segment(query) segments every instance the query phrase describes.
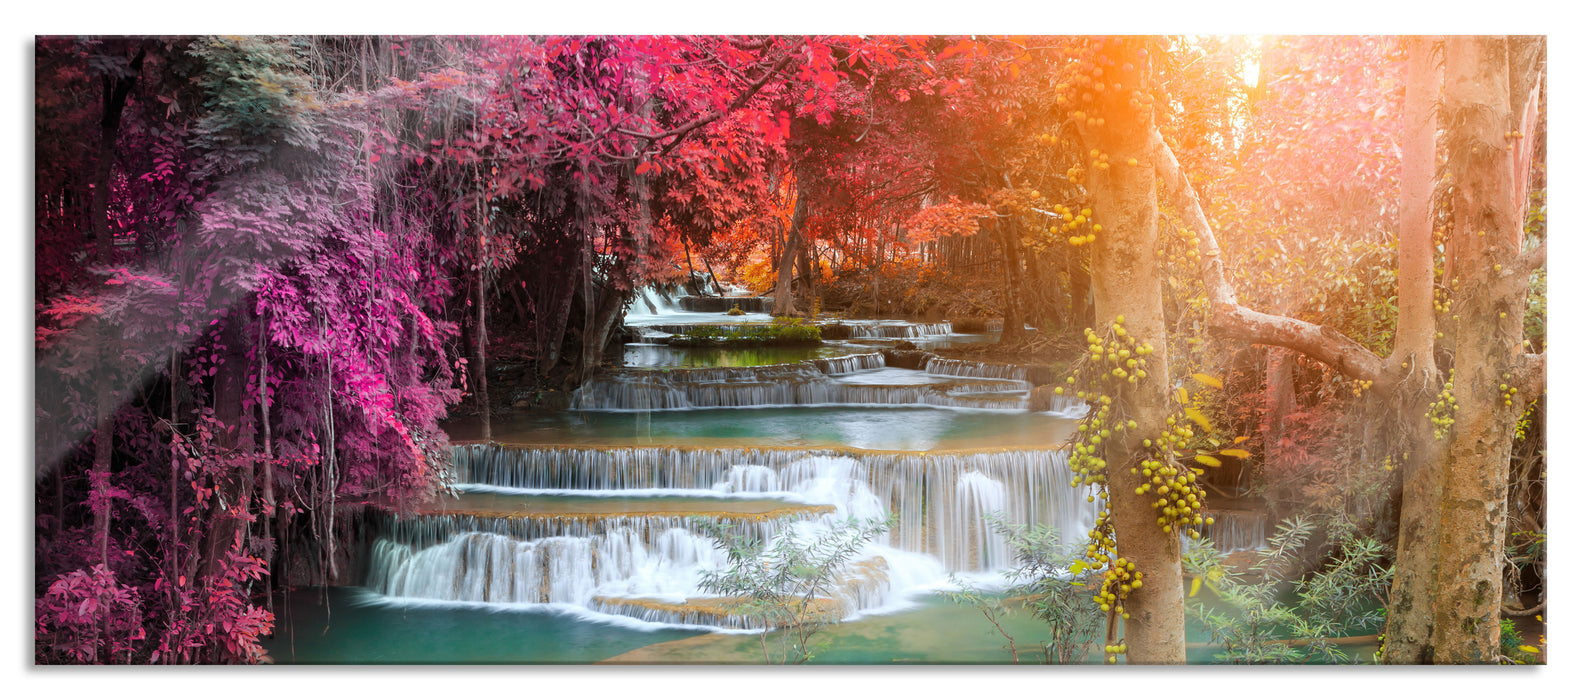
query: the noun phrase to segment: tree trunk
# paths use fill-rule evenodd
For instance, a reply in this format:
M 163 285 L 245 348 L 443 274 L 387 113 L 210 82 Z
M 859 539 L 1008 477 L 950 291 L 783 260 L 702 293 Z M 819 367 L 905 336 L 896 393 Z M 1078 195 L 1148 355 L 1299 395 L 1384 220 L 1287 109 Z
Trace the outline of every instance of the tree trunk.
M 1405 370 L 1403 379 L 1391 393 L 1403 422 L 1405 451 L 1402 478 L 1401 512 L 1396 564 L 1382 658 L 1386 664 L 1425 663 L 1432 661 L 1431 634 L 1438 565 L 1439 525 L 1438 509 L 1444 474 L 1441 462 L 1442 450 L 1424 416 L 1441 381 L 1434 359 L 1432 200 L 1436 162 L 1437 101 L 1441 80 L 1431 38 L 1410 39 L 1405 105 L 1400 204 L 1398 295 L 1399 316 L 1394 350 L 1387 366 L 1392 371 Z
M 584 276 L 584 265 L 592 264 L 582 254 L 582 244 L 578 243 L 574 245 L 574 264 L 564 277 L 563 288 L 559 296 L 550 300 L 552 312 L 545 318 L 537 319 L 541 323 L 547 320 L 551 325 L 543 346 L 539 348 L 538 356 L 539 360 L 538 371 L 540 377 L 548 377 L 551 371 L 559 362 L 572 304 L 576 295 L 576 285 Z
M 487 378 L 487 315 L 486 311 L 487 299 L 485 263 L 480 260 L 476 290 L 477 311 L 475 331 L 475 351 L 474 358 L 476 369 L 476 390 L 480 420 L 482 440 L 487 442 L 492 440 L 491 421 L 491 411 Z
M 1066 257 L 1066 267 L 1071 290 L 1070 307 L 1068 316 L 1071 327 L 1076 328 L 1092 326 L 1094 320 L 1091 307 L 1091 280 L 1088 270 L 1083 268 L 1080 254 L 1073 252 Z
M 1120 555 L 1135 564 L 1145 583 L 1124 600 L 1130 618 L 1125 624 L 1128 664 L 1177 664 L 1185 662 L 1184 610 L 1180 542 L 1175 528 L 1161 528 L 1151 497 L 1134 494 L 1145 478 L 1127 468 L 1144 458 L 1143 438 L 1160 435 L 1166 428 L 1170 363 L 1156 251 L 1158 215 L 1154 173 L 1149 168 L 1120 166 L 1094 173 L 1094 215 L 1105 227 L 1095 244 L 1093 286 L 1097 322 L 1107 325 L 1123 315 L 1125 330 L 1139 342 L 1151 345 L 1158 357 L 1150 359 L 1148 376 L 1133 385 L 1122 385 L 1119 400 L 1139 426 L 1105 442 L 1103 449 L 1108 468 L 1109 507 Z M 1149 160 L 1154 119 L 1150 110 L 1131 111 L 1120 98 L 1105 97 L 1108 125 L 1084 131 L 1083 139 L 1118 163 Z M 1118 66 L 1136 45 L 1129 41 L 1116 43 L 1105 51 L 1116 53 Z M 1128 74 L 1122 80 L 1138 80 L 1137 74 Z
M 1501 564 L 1505 540 L 1507 478 L 1515 426 L 1528 396 L 1506 394 L 1520 361 L 1528 279 L 1515 263 L 1520 252 L 1522 213 L 1512 198 L 1520 179 L 1507 152 L 1514 120 L 1510 110 L 1508 40 L 1502 37 L 1453 37 L 1446 43 L 1446 113 L 1449 118 L 1449 164 L 1457 195 L 1454 236 L 1462 242 L 1458 279 L 1453 280 L 1453 308 L 1463 323 L 1456 335 L 1454 388 L 1455 420 L 1447 447 L 1444 484 L 1440 506 L 1440 553 L 1432 635 L 1433 659 L 1436 663 L 1494 663 L 1498 659 L 1502 592 Z
M 819 294 L 816 273 L 816 267 L 810 258 L 814 257 L 810 251 L 813 247 L 811 240 L 799 246 L 797 257 L 798 276 L 804 281 L 804 288 L 807 292 L 812 306 L 808 313 L 819 307 Z
M 99 148 L 89 215 L 97 249 L 96 253 L 100 264 L 110 264 L 113 259 L 113 242 L 110 230 L 109 198 L 121 118 L 126 101 L 140 73 L 146 51 L 139 49 L 129 64 L 130 75 L 117 77 L 102 75 L 102 105 Z M 93 504 L 94 536 L 99 564 L 109 569 L 108 555 L 112 514 L 112 500 L 110 495 L 113 448 L 114 416 L 118 403 L 118 380 L 109 369 L 115 362 L 115 354 L 109 343 L 108 328 L 101 344 L 100 373 L 107 375 L 97 383 L 95 404 L 97 417 L 94 438 L 94 459 L 90 478 L 91 500 Z M 103 631 L 108 634 L 109 616 L 105 616 Z
M 605 349 L 610 337 L 610 333 L 626 304 L 626 297 L 624 291 L 608 286 L 600 293 L 591 324 L 586 326 L 578 375 L 579 382 L 585 382 L 597 373 L 602 363 Z
M 700 252 L 699 257 L 703 262 L 716 292 L 723 297 L 724 292 L 721 280 L 715 273 L 707 256 L 706 246 L 700 246 Z
M 780 252 L 777 280 L 774 292 L 772 315 L 778 317 L 798 315 L 792 290 L 793 269 L 796 251 L 801 244 L 802 232 L 808 213 L 808 191 L 804 184 L 804 178 L 797 177 L 796 197 L 790 229 L 788 233 L 786 243 Z
M 1022 295 L 1023 291 L 1018 236 L 1014 223 L 1015 213 L 1009 213 L 998 219 L 995 224 L 1000 240 L 1004 258 L 1003 273 L 1003 323 L 999 344 L 1003 346 L 1014 344 L 1021 341 L 1025 334 Z

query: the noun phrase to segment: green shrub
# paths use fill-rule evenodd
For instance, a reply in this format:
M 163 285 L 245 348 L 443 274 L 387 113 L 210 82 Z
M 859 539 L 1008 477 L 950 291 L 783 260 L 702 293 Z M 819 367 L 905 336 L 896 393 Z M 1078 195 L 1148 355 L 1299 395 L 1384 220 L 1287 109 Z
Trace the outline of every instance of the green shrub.
M 1223 662 L 1248 664 L 1301 663 L 1318 660 L 1328 663 L 1357 663 L 1330 640 L 1357 629 L 1378 630 L 1384 624 L 1383 608 L 1394 573 L 1392 567 L 1383 566 L 1385 547 L 1373 539 L 1347 534 L 1340 542 L 1340 550 L 1323 570 L 1304 580 L 1292 582 L 1286 577 L 1316 526 L 1312 520 L 1295 517 L 1282 521 L 1265 549 L 1259 551 L 1257 560 L 1244 575 L 1233 573 L 1224 566 L 1223 557 L 1206 539 L 1194 542 L 1183 556 L 1183 569 L 1193 577 L 1189 598 L 1196 598 L 1204 585 L 1225 605 L 1215 608 L 1198 601 L 1188 606 L 1188 613 L 1205 625 L 1225 650 L 1215 656 Z M 1280 602 L 1281 592 L 1294 591 L 1297 600 L 1294 605 Z
M 744 602 L 732 607 L 735 613 L 756 621 L 761 627 L 760 640 L 766 662 L 805 664 L 815 656 L 810 640 L 818 631 L 840 619 L 841 610 L 822 602 L 835 598 L 845 567 L 867 542 L 891 527 L 893 520 L 849 521 L 806 542 L 788 530 L 770 544 L 720 523 L 699 518 L 694 520 L 705 533 L 714 538 L 727 553 L 727 568 L 704 573 L 699 585 L 705 591 Z M 778 630 L 779 659 L 771 657 L 770 635 Z
M 701 325 L 690 327 L 670 340 L 669 344 L 683 346 L 711 345 L 750 346 L 815 344 L 822 341 L 819 327 L 808 323 L 802 319 L 786 318 L 777 318 L 769 324 L 754 324 L 738 326 Z
M 975 606 L 1007 642 L 1014 662 L 1021 662 L 1016 640 L 1000 622 L 1011 612 L 1007 604 L 1013 602 L 1032 612 L 1035 617 L 1048 625 L 1050 640 L 1040 643 L 1041 661 L 1047 664 L 1078 664 L 1085 659 L 1092 644 L 1102 636 L 1105 617 L 1093 600 L 1093 591 L 1071 578 L 1071 567 L 1081 558 L 1061 547 L 1058 529 L 1046 526 L 1027 526 L 1008 524 L 1001 513 L 993 513 L 986 519 L 990 526 L 1011 544 L 1017 559 L 1017 567 L 1006 574 L 1009 580 L 1024 582 L 1011 587 L 1003 598 L 982 595 L 957 581 L 960 590 L 945 594 L 955 603 Z

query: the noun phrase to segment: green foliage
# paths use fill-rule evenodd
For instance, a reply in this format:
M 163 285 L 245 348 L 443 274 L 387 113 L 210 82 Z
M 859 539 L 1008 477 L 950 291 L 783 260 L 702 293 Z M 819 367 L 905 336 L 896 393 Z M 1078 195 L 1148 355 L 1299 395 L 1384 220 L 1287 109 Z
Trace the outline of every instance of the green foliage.
M 795 345 L 820 343 L 822 339 L 819 326 L 809 323 L 802 318 L 780 317 L 767 324 L 745 324 L 738 326 L 700 325 L 690 327 L 670 340 L 671 345 L 690 346 L 716 344 L 731 346 Z
M 868 541 L 890 528 L 892 521 L 850 519 L 839 526 L 820 533 L 809 541 L 799 537 L 794 529 L 786 530 L 770 544 L 723 524 L 699 518 L 693 521 L 727 551 L 728 567 L 704 573 L 699 585 L 705 591 L 741 601 L 732 607 L 732 612 L 756 621 L 761 629 L 760 640 L 766 663 L 806 663 L 816 656 L 811 637 L 843 616 L 839 603 L 832 604 L 850 561 Z M 778 630 L 779 658 L 771 657 L 769 637 Z
M 1546 337 L 1547 322 L 1546 307 L 1547 273 L 1545 268 L 1540 268 L 1531 275 L 1527 303 L 1528 307 L 1524 319 L 1524 333 L 1528 352 L 1544 352 L 1547 346 Z
M 1289 571 L 1316 528 L 1314 522 L 1298 516 L 1282 522 L 1264 550 L 1246 572 L 1236 573 L 1225 567 L 1224 557 L 1209 543 L 1194 543 L 1183 556 L 1183 567 L 1193 578 L 1190 597 L 1196 598 L 1203 585 L 1218 599 L 1216 605 L 1195 600 L 1188 608 L 1189 614 L 1208 628 L 1214 640 L 1226 647 L 1216 658 L 1231 663 L 1253 664 L 1322 662 L 1329 663 L 1357 663 L 1331 640 L 1355 629 L 1376 630 L 1383 626 L 1383 610 L 1394 567 L 1382 566 L 1386 548 L 1372 538 L 1344 536 L 1339 551 L 1322 571 L 1303 581 L 1288 582 Z M 1294 604 L 1281 601 L 1287 592 L 1294 593 Z
M 1502 663 L 1508 663 L 1522 665 L 1528 665 L 1538 663 L 1539 657 L 1536 647 L 1525 645 L 1520 634 L 1516 629 L 1514 620 L 1508 618 L 1500 620 L 1500 653 L 1502 657 Z
M 306 46 L 299 41 L 278 37 L 241 36 L 233 37 L 209 37 L 194 43 L 189 52 L 202 66 L 195 79 L 204 92 L 204 116 L 197 123 L 195 144 L 199 149 L 223 153 L 237 161 L 208 163 L 210 169 L 236 170 L 251 163 L 268 161 L 274 154 L 277 141 L 304 148 L 312 147 L 319 139 L 305 115 L 321 109 L 306 69 Z
M 989 524 L 1011 544 L 1017 559 L 1017 567 L 1005 575 L 1011 581 L 1021 581 L 1007 590 L 1004 596 L 990 596 L 977 592 L 957 581 L 960 590 L 945 594 L 954 603 L 975 606 L 1007 641 L 1014 663 L 1021 661 L 1015 639 L 1000 622 L 1011 614 L 1010 604 L 1019 605 L 1047 624 L 1051 638 L 1041 644 L 1041 659 L 1044 664 L 1077 664 L 1085 659 L 1092 644 L 1101 634 L 1105 617 L 1093 601 L 1091 591 L 1073 576 L 1074 567 L 1079 567 L 1080 556 L 1061 547 L 1058 530 L 1047 526 L 1028 526 L 1008 524 L 1001 513 L 988 517 Z

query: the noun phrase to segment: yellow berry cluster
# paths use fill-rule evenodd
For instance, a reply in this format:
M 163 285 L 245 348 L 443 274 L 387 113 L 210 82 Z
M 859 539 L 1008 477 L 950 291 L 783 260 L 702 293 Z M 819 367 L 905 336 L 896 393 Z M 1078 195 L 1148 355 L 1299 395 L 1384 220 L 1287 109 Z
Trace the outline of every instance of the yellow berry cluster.
M 1092 243 L 1097 237 L 1097 233 L 1102 232 L 1102 226 L 1092 222 L 1092 209 L 1086 208 L 1076 211 L 1062 204 L 1056 204 L 1054 209 L 1061 219 L 1057 224 L 1050 227 L 1049 231 L 1053 234 L 1070 234 L 1067 240 L 1071 245 L 1076 246 Z M 1083 227 L 1087 227 L 1087 234 L 1071 234 L 1078 231 Z
M 1103 171 L 1109 169 L 1108 154 L 1099 152 L 1096 148 L 1090 151 L 1091 165 L 1097 170 Z M 1099 119 L 1100 125 L 1102 125 L 1102 119 Z
M 1093 528 L 1089 533 L 1089 543 L 1086 548 L 1086 555 L 1097 567 L 1105 567 L 1105 573 L 1099 580 L 1097 591 L 1092 599 L 1107 616 L 1129 619 L 1129 614 L 1124 607 L 1124 602 L 1130 592 L 1142 586 L 1142 577 L 1135 564 L 1118 555 L 1111 518 L 1108 510 L 1101 510 Z M 1106 644 L 1107 663 L 1116 663 L 1118 659 L 1116 655 L 1125 653 L 1125 643 Z M 1108 642 L 1118 642 L 1119 640 L 1111 638 Z M 1111 630 L 1115 629 L 1115 625 L 1110 625 Z
M 1513 401 L 1518 393 L 1518 389 L 1514 386 L 1503 383 L 1500 386 L 1504 406 L 1511 406 Z M 1508 382 L 1510 379 L 1510 374 L 1505 374 L 1502 378 Z
M 1118 659 L 1117 655 L 1126 653 L 1127 647 L 1125 643 L 1113 645 L 1107 645 L 1104 647 L 1106 654 L 1108 654 L 1106 661 L 1111 664 L 1117 663 Z
M 1081 379 L 1081 387 L 1055 387 L 1056 395 L 1065 395 L 1069 389 L 1075 389 L 1075 395 L 1092 406 L 1088 417 L 1079 422 L 1070 461 L 1071 467 L 1076 474 L 1071 482 L 1073 486 L 1105 483 L 1107 463 L 1099 454 L 1101 443 L 1115 435 L 1138 428 L 1136 421 L 1126 416 L 1110 394 L 1126 384 L 1134 384 L 1147 376 L 1148 357 L 1154 350 L 1149 344 L 1139 342 L 1124 329 L 1124 316 L 1118 316 L 1108 332 L 1102 336 L 1090 328 L 1085 330 L 1089 353 L 1087 362 L 1079 362 L 1072 375 L 1066 378 L 1067 385 L 1077 385 Z
M 1161 513 L 1155 522 L 1167 533 L 1176 527 L 1184 528 L 1192 539 L 1200 537 L 1199 527 L 1213 524 L 1213 519 L 1202 514 L 1203 504 L 1206 499 L 1206 492 L 1197 480 L 1198 471 L 1180 466 L 1167 459 L 1148 459 L 1142 461 L 1139 467 L 1134 467 L 1133 471 L 1141 470 L 1141 474 L 1147 481 L 1135 489 L 1135 493 L 1140 496 L 1155 495 L 1159 497 L 1151 504 Z
M 1355 397 L 1361 397 L 1364 392 L 1370 389 L 1373 383 L 1372 380 L 1359 380 L 1351 380 L 1351 390 Z
M 1453 391 L 1454 369 L 1451 369 L 1446 382 L 1436 400 L 1431 406 L 1426 416 L 1433 424 L 1436 439 L 1444 439 L 1454 424 L 1454 414 L 1457 407 Z
M 1125 612 L 1123 601 L 1130 592 L 1142 586 L 1141 573 L 1137 571 L 1135 563 L 1127 561 L 1124 557 L 1116 557 L 1113 565 L 1105 574 L 1100 585 L 1099 591 L 1093 598 L 1103 612 L 1110 612 L 1112 608 L 1125 619 L 1129 619 L 1129 614 Z

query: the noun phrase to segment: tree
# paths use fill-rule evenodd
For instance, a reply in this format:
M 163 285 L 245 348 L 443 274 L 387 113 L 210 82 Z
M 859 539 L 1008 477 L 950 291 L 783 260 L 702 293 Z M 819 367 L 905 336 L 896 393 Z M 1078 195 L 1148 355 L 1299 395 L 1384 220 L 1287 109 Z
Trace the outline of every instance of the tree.
M 1180 540 L 1174 525 L 1161 526 L 1158 512 L 1146 499 L 1131 493 L 1150 485 L 1147 478 L 1131 471 L 1152 449 L 1144 444 L 1145 437 L 1170 432 L 1169 343 L 1160 293 L 1159 264 L 1153 253 L 1157 246 L 1158 199 L 1153 172 L 1145 166 L 1154 147 L 1153 111 L 1140 99 L 1149 86 L 1149 52 L 1142 39 L 1094 39 L 1087 61 L 1078 62 L 1078 74 L 1094 75 L 1090 100 L 1094 122 L 1087 122 L 1082 109 L 1072 115 L 1083 143 L 1093 151 L 1091 185 L 1094 219 L 1103 225 L 1093 250 L 1093 289 L 1096 319 L 1124 328 L 1125 335 L 1160 357 L 1150 364 L 1158 369 L 1119 388 L 1114 400 L 1139 427 L 1116 434 L 1101 443 L 1107 470 L 1108 506 L 1116 544 L 1146 583 L 1126 596 L 1129 619 L 1124 628 L 1128 659 L 1131 663 L 1183 663 L 1185 656 L 1183 593 L 1177 582 L 1181 574 Z
M 1446 111 L 1453 116 L 1448 143 L 1452 179 L 1458 193 L 1450 266 L 1459 271 L 1445 283 L 1452 289 L 1456 339 L 1453 366 L 1475 375 L 1471 391 L 1445 382 L 1453 401 L 1444 400 L 1424 418 L 1470 403 L 1473 428 L 1451 427 L 1447 445 L 1435 445 L 1422 425 L 1408 430 L 1409 454 L 1422 461 L 1408 468 L 1398 565 L 1384 658 L 1387 662 L 1488 663 L 1498 656 L 1500 556 L 1503 545 L 1505 477 L 1509 462 L 1509 447 L 1524 400 L 1542 390 L 1542 356 L 1522 356 L 1521 317 L 1529 276 L 1544 260 L 1543 247 L 1521 252 L 1526 172 L 1515 173 L 1532 148 L 1504 126 L 1535 122 L 1540 62 L 1528 41 L 1497 38 L 1451 39 L 1447 51 Z M 1220 333 L 1249 342 L 1283 346 L 1299 350 L 1370 386 L 1383 396 L 1423 397 L 1435 387 L 1437 373 L 1422 345 L 1434 322 L 1425 317 L 1423 271 L 1426 245 L 1421 200 L 1402 207 L 1411 217 L 1403 226 L 1402 321 L 1395 352 L 1387 359 L 1332 329 L 1291 318 L 1258 313 L 1241 305 L 1225 279 L 1222 256 L 1195 192 L 1162 139 L 1156 139 L 1154 164 L 1174 206 L 1200 241 L 1201 272 L 1210 299 L 1211 323 Z M 1423 158 L 1423 128 L 1432 131 L 1420 101 L 1427 97 L 1413 89 L 1408 126 L 1418 135 L 1408 141 L 1409 154 Z M 1406 175 L 1405 196 L 1423 198 L 1421 163 Z M 1418 54 L 1411 85 L 1430 90 L 1424 55 Z M 1513 148 L 1489 148 L 1511 138 Z M 1483 397 L 1497 383 L 1506 387 Z

